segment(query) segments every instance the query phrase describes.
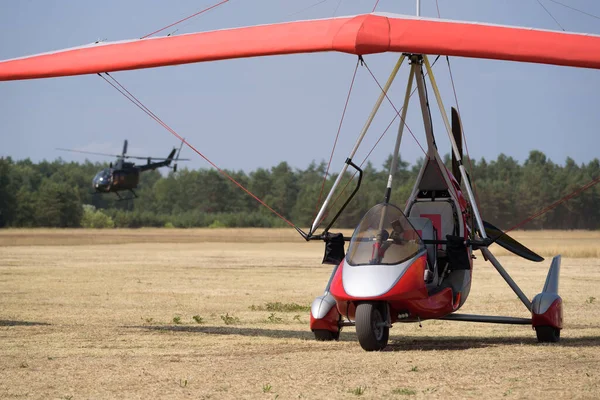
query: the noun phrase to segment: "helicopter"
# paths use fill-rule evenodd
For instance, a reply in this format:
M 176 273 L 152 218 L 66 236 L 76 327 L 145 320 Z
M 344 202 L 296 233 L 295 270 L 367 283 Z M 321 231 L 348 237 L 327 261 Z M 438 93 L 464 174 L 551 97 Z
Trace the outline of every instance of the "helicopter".
M 17 80 L 89 74 L 238 58 L 335 51 L 358 56 L 357 64 L 365 65 L 364 56 L 388 52 L 398 53 L 399 57 L 371 112 L 342 168 L 307 232 L 281 217 L 307 240 L 325 241 L 324 263 L 335 265 L 324 292 L 312 302 L 310 313 L 310 327 L 317 340 L 337 340 L 343 327 L 355 326 L 359 344 L 365 351 L 379 351 L 387 346 L 393 323 L 418 323 L 434 319 L 474 322 L 527 325 L 535 329 L 538 342 L 558 342 L 563 326 L 563 303 L 558 291 L 561 255 L 553 257 L 542 291 L 531 299 L 522 291 L 489 249 L 494 242 L 528 261 L 540 262 L 544 259 L 481 217 L 471 181 L 463 162 L 462 145 L 462 124 L 457 110 L 452 111 L 451 125 L 427 54 L 526 62 L 600 69 L 600 36 L 526 28 L 427 18 L 384 13 L 370 13 L 360 15 L 280 23 L 156 38 L 106 43 L 19 58 L 0 62 L 0 80 Z M 353 159 L 381 105 L 388 98 L 388 91 L 405 60 L 410 66 L 403 107 L 397 113 L 400 119 L 389 176 L 382 203 L 374 205 L 362 218 L 350 237 L 329 232 L 334 222 L 359 189 L 363 172 Z M 531 318 L 457 313 L 470 295 L 474 251 L 480 251 L 484 259 L 490 262 L 530 313 Z M 392 203 L 391 193 L 413 82 L 416 83 L 427 145 L 423 165 L 404 208 Z M 452 171 L 446 167 L 439 154 L 434 134 L 426 77 L 434 94 L 452 149 Z M 356 187 L 322 232 L 316 232 L 324 221 L 333 196 L 351 166 L 358 175 Z M 279 215 L 224 171 L 218 171 L 275 213 Z M 175 136 L 184 141 L 177 133 L 163 124 Z M 184 142 L 213 165 L 205 156 Z
M 183 142 L 181 144 L 178 151 L 175 147 L 166 158 L 147 157 L 131 156 L 127 154 L 128 141 L 124 139 L 123 149 L 121 154 L 117 155 L 61 148 L 57 148 L 57 150 L 104 156 L 113 156 L 118 158 L 115 163 L 110 163 L 108 168 L 104 168 L 95 175 L 92 181 L 92 186 L 95 194 L 108 193 L 114 193 L 118 196 L 119 200 L 128 200 L 138 197 L 134 190 L 138 186 L 140 173 L 162 167 L 169 167 L 173 161 L 188 161 L 188 159 L 180 159 L 179 156 L 182 148 Z M 143 165 L 137 165 L 132 162 L 127 162 L 126 159 L 134 159 L 147 160 L 147 164 Z M 119 194 L 123 191 L 127 191 L 131 193 L 133 197 L 125 198 Z M 176 162 L 172 168 L 174 172 L 178 171 Z M 161 160 L 157 162 L 151 162 L 154 160 Z

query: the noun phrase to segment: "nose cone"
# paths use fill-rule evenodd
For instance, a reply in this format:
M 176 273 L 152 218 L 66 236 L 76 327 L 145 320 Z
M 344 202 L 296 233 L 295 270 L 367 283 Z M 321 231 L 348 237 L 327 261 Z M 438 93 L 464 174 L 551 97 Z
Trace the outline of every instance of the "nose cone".
M 109 186 L 109 182 L 107 178 L 102 176 L 98 176 L 93 179 L 92 186 L 95 191 L 99 192 L 103 192 L 107 191 Z

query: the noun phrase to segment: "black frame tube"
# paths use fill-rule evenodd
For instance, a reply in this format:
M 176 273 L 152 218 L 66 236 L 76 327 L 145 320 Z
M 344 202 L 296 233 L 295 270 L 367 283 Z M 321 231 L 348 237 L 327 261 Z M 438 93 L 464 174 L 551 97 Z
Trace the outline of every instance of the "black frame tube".
M 349 165 L 356 169 L 359 173 L 358 182 L 355 188 L 346 201 L 331 221 L 323 231 L 322 235 L 328 233 L 329 230 L 356 194 L 358 191 L 361 185 L 363 174 L 363 172 L 361 168 L 352 162 L 353 161 L 349 159 L 345 162 Z

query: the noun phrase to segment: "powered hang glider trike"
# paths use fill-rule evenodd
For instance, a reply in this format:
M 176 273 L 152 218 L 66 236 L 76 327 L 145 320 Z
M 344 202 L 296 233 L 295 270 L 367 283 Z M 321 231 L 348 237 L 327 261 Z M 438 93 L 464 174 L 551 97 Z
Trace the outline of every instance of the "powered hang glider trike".
M 558 293 L 560 255 L 553 258 L 543 290 L 530 301 L 487 248 L 494 242 L 531 261 L 544 260 L 481 218 L 466 170 L 462 163 L 461 126 L 458 112 L 452 111 L 452 124 L 446 113 L 427 54 L 519 61 L 600 69 L 600 36 L 385 14 L 366 14 L 356 16 L 294 22 L 111 43 L 102 43 L 0 62 L 0 81 L 98 73 L 245 57 L 314 52 L 338 51 L 363 57 L 374 53 L 397 52 L 400 57 L 329 194 L 326 198 L 308 233 L 301 232 L 306 240 L 317 239 L 326 241 L 325 261 L 336 265 L 323 295 L 312 303 L 310 326 L 318 340 L 338 339 L 342 326 L 355 325 L 360 344 L 366 350 L 381 350 L 387 345 L 390 327 L 396 322 L 416 322 L 429 319 L 532 325 L 540 342 L 558 342 L 562 325 L 562 301 Z M 370 209 L 359 223 L 351 238 L 329 232 L 335 217 L 321 233 L 317 233 L 333 195 L 349 166 L 359 172 L 358 187 L 362 173 L 352 160 L 404 60 L 411 64 L 389 178 L 383 202 Z M 494 266 L 530 312 L 532 318 L 455 314 L 466 301 L 470 291 L 474 249 Z M 402 209 L 392 204 L 390 196 L 412 84 L 417 88 L 427 142 L 426 157 L 406 206 Z M 427 97 L 426 76 L 429 81 L 452 146 L 453 163 L 452 172 L 446 168 L 437 151 Z M 349 240 L 350 244 L 345 255 L 344 242 Z

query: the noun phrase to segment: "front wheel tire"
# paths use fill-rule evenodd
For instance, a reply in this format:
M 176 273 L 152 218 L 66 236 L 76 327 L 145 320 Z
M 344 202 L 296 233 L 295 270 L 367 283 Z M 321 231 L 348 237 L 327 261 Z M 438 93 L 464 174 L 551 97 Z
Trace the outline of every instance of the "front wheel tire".
M 540 343 L 554 343 L 559 342 L 560 338 L 560 329 L 555 328 L 551 326 L 538 326 L 535 327 L 537 338 Z
M 367 351 L 378 351 L 383 349 L 387 346 L 389 338 L 389 327 L 381 306 L 378 303 L 369 302 L 359 304 L 356 309 L 355 318 L 356 329 L 358 340 L 362 348 Z

